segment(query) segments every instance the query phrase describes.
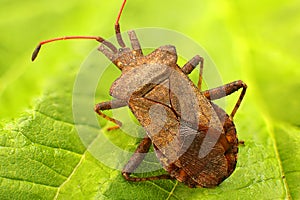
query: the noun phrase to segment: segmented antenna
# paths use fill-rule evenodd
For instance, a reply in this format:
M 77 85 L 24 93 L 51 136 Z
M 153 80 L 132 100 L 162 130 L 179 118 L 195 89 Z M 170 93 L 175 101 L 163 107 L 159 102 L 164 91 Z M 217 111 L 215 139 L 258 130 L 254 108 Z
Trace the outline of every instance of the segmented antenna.
M 120 46 L 124 48 L 125 46 L 125 44 L 120 33 L 120 28 L 119 21 L 123 10 L 126 3 L 126 0 L 124 0 L 122 5 L 119 11 L 116 21 L 115 25 L 115 29 L 117 40 Z
M 47 40 L 40 42 L 34 51 L 32 55 L 32 60 L 33 62 L 36 58 L 42 46 L 42 45 L 56 41 L 63 40 L 80 39 L 92 39 L 97 41 L 101 43 L 105 41 L 103 38 L 96 36 L 67 36 L 63 37 L 55 38 Z
M 60 37 L 47 40 L 40 42 L 34 51 L 31 58 L 33 62 L 35 60 L 39 53 L 42 46 L 42 45 L 56 41 L 64 40 L 79 39 L 90 39 L 95 40 L 105 45 L 115 53 L 117 53 L 117 48 L 111 43 L 105 40 L 101 37 L 97 36 L 67 36 L 63 37 Z M 115 25 L 115 28 L 117 40 L 119 44 L 121 47 L 125 47 L 125 45 L 120 33 L 120 27 L 119 22 L 124 6 L 125 6 L 126 0 L 124 0 L 119 12 L 117 18 Z

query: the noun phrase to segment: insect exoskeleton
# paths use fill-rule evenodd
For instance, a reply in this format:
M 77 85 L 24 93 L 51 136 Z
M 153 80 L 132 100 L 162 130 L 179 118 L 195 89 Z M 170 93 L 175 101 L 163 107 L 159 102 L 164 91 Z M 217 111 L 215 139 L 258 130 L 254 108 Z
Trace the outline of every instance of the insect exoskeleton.
M 115 99 L 97 104 L 94 109 L 96 113 L 108 120 L 113 122 L 117 125 L 109 129 L 113 130 L 123 125 L 120 121 L 106 115 L 102 111 L 128 106 L 147 133 L 122 171 L 123 177 L 129 181 L 142 181 L 164 179 L 176 179 L 191 187 L 213 187 L 218 185 L 225 179 L 232 174 L 236 166 L 238 149 L 238 141 L 233 118 L 246 92 L 247 86 L 243 81 L 235 81 L 213 89 L 202 91 L 201 89 L 204 60 L 201 56 L 197 55 L 192 58 L 181 68 L 177 63 L 177 57 L 176 48 L 171 45 L 162 46 L 145 56 L 135 31 L 128 31 L 131 48 L 126 47 L 121 35 L 119 22 L 126 0 L 124 0 L 115 23 L 115 32 L 119 48 L 101 37 L 95 36 L 70 36 L 46 40 L 39 43 L 32 56 L 32 60 L 35 59 L 42 46 L 47 43 L 59 40 L 78 39 L 92 39 L 102 43 L 98 49 L 102 53 L 122 71 L 121 76 L 111 85 L 110 94 Z M 132 174 L 142 161 L 152 144 L 159 160 L 163 167 L 168 173 L 163 175 L 141 178 L 132 176 Z M 229 116 L 224 110 L 211 101 L 226 96 L 242 88 L 242 91 L 235 106 Z M 200 68 L 199 78 L 197 86 L 187 77 L 199 64 Z

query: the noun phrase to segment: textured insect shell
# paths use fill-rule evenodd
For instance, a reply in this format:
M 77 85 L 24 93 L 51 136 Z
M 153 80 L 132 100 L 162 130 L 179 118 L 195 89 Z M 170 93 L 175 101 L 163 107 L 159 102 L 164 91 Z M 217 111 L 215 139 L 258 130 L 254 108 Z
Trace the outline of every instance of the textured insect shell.
M 163 82 L 155 87 L 142 97 L 132 97 L 129 102 L 129 106 L 137 118 L 146 130 L 148 135 L 151 139 L 157 150 L 162 155 L 159 158 L 165 169 L 180 181 L 186 183 L 190 186 L 197 185 L 204 185 L 200 175 L 205 175 L 206 166 L 211 162 L 216 174 L 208 174 L 214 180 L 207 183 L 210 185 L 216 185 L 227 176 L 227 162 L 224 156 L 224 149 L 221 144 L 217 143 L 220 135 L 224 134 L 220 121 L 210 103 L 197 89 L 191 81 L 182 72 L 177 66 L 178 70 L 172 70 L 169 77 Z M 161 93 L 166 94 L 164 99 L 155 99 L 157 95 Z M 184 85 L 173 84 L 174 82 L 183 84 Z M 181 104 L 174 106 L 174 102 Z M 200 133 L 199 129 L 204 131 Z M 169 92 L 163 91 L 168 90 Z
M 147 56 L 137 59 L 135 65 L 130 64 L 130 68 L 126 70 L 122 70 L 122 75 L 113 84 L 110 92 L 113 97 L 128 101 L 129 106 L 135 115 L 147 132 L 158 152 L 162 155 L 159 158 L 166 170 L 180 181 L 187 184 L 191 187 L 195 185 L 206 186 L 202 183 L 205 178 L 198 177 L 201 173 L 205 175 L 205 167 L 207 163 L 212 162 L 213 167 L 216 167 L 215 173 L 208 175 L 213 177 L 213 181 L 207 183 L 207 185 L 216 185 L 227 176 L 227 163 L 224 156 L 224 149 L 221 144 L 216 144 L 220 135 L 224 134 L 221 123 L 208 100 L 204 97 L 190 80 L 181 70 L 177 65 L 177 57 L 175 47 L 167 45 L 159 48 Z M 201 146 L 212 150 L 205 153 L 199 157 L 201 151 Z M 199 134 L 198 130 L 207 131 L 205 134 Z M 207 160 L 208 156 L 214 156 L 213 159 Z M 176 171 L 170 169 L 171 166 L 175 167 Z M 205 141 L 205 138 L 210 141 Z
M 110 89 L 110 95 L 115 98 L 128 101 L 132 95 L 141 96 L 151 90 L 155 85 L 160 83 L 164 80 L 169 76 L 171 69 L 168 67 L 177 61 L 177 56 L 175 47 L 170 45 L 166 45 L 158 48 L 151 53 L 146 56 L 139 57 L 134 60 L 128 58 L 132 58 L 132 52 L 124 54 L 118 55 L 117 61 L 121 60 L 125 66 L 120 77 L 113 83 Z
M 184 138 L 190 137 L 192 134 L 196 134 L 191 145 L 190 144 L 188 149 L 179 159 L 172 163 L 170 161 L 154 144 L 156 154 L 164 168 L 169 174 L 190 187 L 215 187 L 232 174 L 236 166 L 238 149 L 238 141 L 234 124 L 224 110 L 212 103 L 214 109 L 218 115 L 219 119 L 223 121 L 225 134 L 221 134 L 217 144 L 213 148 L 208 155 L 200 159 L 197 156 L 201 147 L 207 145 L 203 143 L 203 137 L 205 134 L 197 132 L 184 124 L 181 125 L 180 135 Z

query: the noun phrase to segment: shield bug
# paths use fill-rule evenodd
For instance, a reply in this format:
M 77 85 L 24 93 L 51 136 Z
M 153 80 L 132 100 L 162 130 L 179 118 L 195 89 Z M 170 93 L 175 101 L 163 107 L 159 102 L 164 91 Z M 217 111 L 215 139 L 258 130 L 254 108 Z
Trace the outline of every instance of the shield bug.
M 108 120 L 117 124 L 109 130 L 118 128 L 122 125 L 120 121 L 106 115 L 101 111 L 128 106 L 147 133 L 122 171 L 123 177 L 129 181 L 142 181 L 164 179 L 176 179 L 191 187 L 213 187 L 218 185 L 225 179 L 231 175 L 236 166 L 238 149 L 238 141 L 233 118 L 245 94 L 247 85 L 240 80 L 206 91 L 201 90 L 204 59 L 197 54 L 181 68 L 177 63 L 176 47 L 169 45 L 161 46 L 148 55 L 144 55 L 138 39 L 134 31 L 129 31 L 128 34 L 132 48 L 126 47 L 121 35 L 119 22 L 126 0 L 124 0 L 118 15 L 115 25 L 116 38 L 120 48 L 116 47 L 111 43 L 100 37 L 88 36 L 71 36 L 51 39 L 39 43 L 32 56 L 32 60 L 35 59 L 42 45 L 53 41 L 71 39 L 94 39 L 101 43 L 99 50 L 122 71 L 121 76 L 111 85 L 110 94 L 115 99 L 97 104 L 94 109 L 96 113 Z M 131 175 L 143 160 L 152 144 L 155 152 L 163 168 L 169 173 L 157 176 L 139 178 Z M 230 115 L 226 114 L 224 110 L 211 101 L 226 96 L 242 88 L 242 91 Z M 200 67 L 199 79 L 197 86 L 187 76 L 199 65 Z

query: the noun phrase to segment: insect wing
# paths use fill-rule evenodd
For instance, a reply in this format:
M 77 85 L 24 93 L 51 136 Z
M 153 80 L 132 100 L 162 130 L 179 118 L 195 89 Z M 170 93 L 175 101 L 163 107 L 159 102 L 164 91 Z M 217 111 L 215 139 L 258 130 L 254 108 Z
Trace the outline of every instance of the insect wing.
M 167 106 L 153 101 L 143 97 L 133 98 L 129 100 L 129 106 L 134 114 L 137 118 L 146 131 L 148 136 L 150 137 L 152 141 L 158 148 L 170 161 L 170 162 L 174 162 L 178 157 L 178 149 L 180 149 L 179 132 L 180 123 L 177 118 L 175 114 L 171 109 L 171 108 Z
M 217 130 L 211 128 L 207 132 L 203 131 L 199 132 L 181 122 L 180 131 L 180 140 L 182 145 L 183 145 L 180 151 L 181 156 L 178 159 L 174 164 L 179 167 L 184 169 L 185 172 L 196 182 L 200 185 L 206 187 L 210 187 L 218 185 L 223 179 L 227 177 L 227 161 L 224 155 L 225 152 L 223 146 L 218 142 L 219 134 Z M 214 143 L 214 146 L 210 145 Z

